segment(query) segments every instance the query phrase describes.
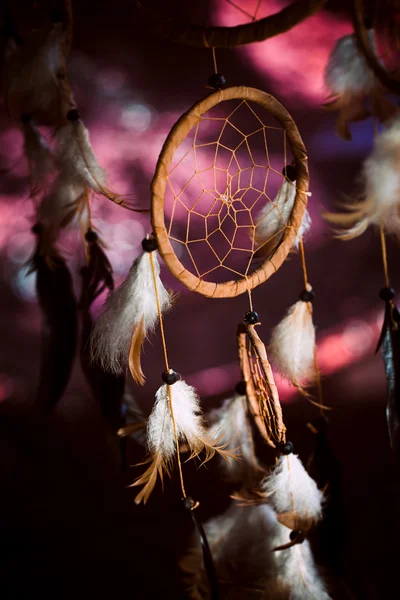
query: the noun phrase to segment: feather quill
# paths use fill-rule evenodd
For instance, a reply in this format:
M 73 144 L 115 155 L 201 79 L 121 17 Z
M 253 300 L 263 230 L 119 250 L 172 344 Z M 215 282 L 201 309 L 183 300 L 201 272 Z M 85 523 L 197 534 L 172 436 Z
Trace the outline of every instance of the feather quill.
M 280 323 L 272 330 L 271 339 L 269 347 L 269 355 L 272 362 L 282 375 L 288 379 L 297 387 L 301 388 L 301 385 L 307 382 L 313 381 L 315 377 L 314 355 L 315 349 L 315 328 L 313 323 L 311 303 L 300 300 L 290 307 L 286 315 Z
M 290 181 L 286 177 L 274 201 L 266 204 L 260 212 L 256 226 L 255 233 L 255 242 L 258 246 L 257 255 L 265 255 L 269 254 L 277 247 L 290 220 L 296 196 L 296 181 Z M 307 210 L 306 210 L 300 227 L 293 245 L 293 249 L 297 249 L 301 238 L 305 236 L 311 227 L 311 218 Z
M 134 261 L 126 279 L 119 288 L 114 291 L 108 296 L 103 313 L 96 323 L 91 340 L 91 352 L 93 360 L 100 361 L 104 369 L 116 373 L 125 369 L 128 363 L 133 377 L 139 383 L 144 383 L 144 376 L 141 368 L 140 359 L 141 348 L 144 339 L 156 325 L 158 318 L 158 310 L 154 284 L 150 253 L 145 252 Z M 154 250 L 152 255 L 156 278 L 158 295 L 162 313 L 171 307 L 171 299 L 170 295 L 163 285 L 160 278 L 160 267 Z
M 363 167 L 362 177 L 365 199 L 352 205 L 345 206 L 348 212 L 336 214 L 324 214 L 325 218 L 334 225 L 344 228 L 344 230 L 337 232 L 337 236 L 344 240 L 350 240 L 364 233 L 369 225 L 383 226 L 386 232 L 396 235 L 400 240 L 400 117 L 397 117 L 385 131 L 376 136 L 373 151 L 365 161 Z
M 187 444 L 190 454 L 190 458 L 194 458 L 204 451 L 206 461 L 213 457 L 216 451 L 225 456 L 232 456 L 232 454 L 221 446 L 217 446 L 207 433 L 200 407 L 199 398 L 194 388 L 188 385 L 182 380 L 169 387 L 166 383 L 160 387 L 156 394 L 156 400 L 149 418 L 147 428 L 147 444 L 150 455 L 149 461 L 150 465 L 143 475 L 132 486 L 145 485 L 134 501 L 139 504 L 142 500 L 145 504 L 155 485 L 158 475 L 162 481 L 164 473 L 169 474 L 177 451 L 176 438 Z

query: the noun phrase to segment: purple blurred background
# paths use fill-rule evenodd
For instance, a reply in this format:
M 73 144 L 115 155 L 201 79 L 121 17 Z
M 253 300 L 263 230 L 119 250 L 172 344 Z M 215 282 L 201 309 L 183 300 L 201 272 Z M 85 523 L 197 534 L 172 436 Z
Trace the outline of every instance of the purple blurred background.
M 39 370 L 40 315 L 35 298 L 35 275 L 27 275 L 26 262 L 35 247 L 30 228 L 33 221 L 21 135 L 8 118 L 4 105 L 0 118 L 0 225 L 2 334 L 1 339 L 0 387 L 1 579 L 5 598 L 25 598 L 28 590 L 59 598 L 73 591 L 79 597 L 99 598 L 122 592 L 138 597 L 174 596 L 175 560 L 190 529 L 176 508 L 177 482 L 167 483 L 164 496 L 157 492 L 146 509 L 134 507 L 132 491 L 126 491 L 117 469 L 116 449 L 110 442 L 99 409 L 93 401 L 77 365 L 64 398 L 46 423 L 26 418 L 24 410 L 33 397 Z M 323 68 L 337 39 L 351 30 L 348 15 L 338 9 L 325 10 L 279 38 L 237 49 L 217 51 L 218 66 L 230 85 L 249 85 L 274 94 L 293 115 L 308 149 L 312 196 L 308 205 L 314 223 L 306 244 L 309 278 L 316 293 L 314 311 L 326 404 L 334 409 L 330 415 L 330 439 L 341 465 L 344 503 L 350 525 L 346 549 L 351 582 L 356 598 L 395 598 L 396 531 L 395 522 L 395 484 L 385 421 L 386 389 L 382 359 L 374 354 L 383 314 L 378 292 L 384 284 L 378 235 L 372 230 L 350 243 L 335 241 L 320 214 L 356 190 L 360 165 L 372 146 L 373 128 L 371 120 L 352 126 L 353 142 L 342 142 L 334 133 L 335 116 L 320 107 L 328 95 L 323 83 Z M 179 115 L 207 92 L 205 85 L 213 69 L 212 50 L 182 47 L 151 36 L 135 24 L 133 2 L 115 0 L 111 3 L 74 2 L 75 30 L 69 70 L 74 92 L 100 163 L 108 170 L 110 186 L 130 196 L 143 208 L 150 204 L 149 186 L 164 139 Z M 228 300 L 211 300 L 183 290 L 164 268 L 163 281 L 180 294 L 178 302 L 164 320 L 171 365 L 198 389 L 206 412 L 230 394 L 238 379 L 235 331 L 249 303 L 246 296 Z M 93 200 L 94 225 L 101 231 L 119 284 L 140 250 L 140 242 L 150 228 L 148 216 L 129 212 L 100 197 Z M 303 286 L 299 256 L 293 254 L 267 283 L 254 290 L 253 303 L 262 320 L 261 335 L 266 342 L 270 331 L 296 299 Z M 289 434 L 305 461 L 314 441 L 305 424 L 317 413 L 285 383 L 279 381 Z M 142 389 L 128 382 L 134 397 L 146 415 L 150 410 L 163 368 L 163 353 L 157 333 L 145 347 L 143 366 L 148 380 Z M 229 499 L 210 468 L 199 471 L 187 464 L 187 477 L 206 517 L 226 505 Z M 224 0 L 193 3 L 171 2 L 171 14 L 227 25 L 246 19 Z M 77 232 L 71 230 L 63 237 L 61 247 L 76 278 L 76 290 L 78 295 L 83 254 Z M 387 242 L 392 286 L 398 288 L 397 243 Z M 29 2 L 12 2 L 15 14 L 27 23 L 36 13 Z M 144 449 L 131 447 L 131 463 L 143 459 Z M 284 5 L 276 0 L 265 2 L 265 15 Z M 136 476 L 136 469 L 130 469 L 127 484 Z

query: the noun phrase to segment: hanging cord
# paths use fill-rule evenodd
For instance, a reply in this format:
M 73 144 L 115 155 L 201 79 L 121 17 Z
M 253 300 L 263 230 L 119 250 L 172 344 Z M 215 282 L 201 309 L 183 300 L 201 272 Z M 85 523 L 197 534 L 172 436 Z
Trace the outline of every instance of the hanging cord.
M 166 369 L 167 372 L 173 372 L 169 365 L 166 341 L 161 307 L 157 285 L 157 280 L 154 262 L 153 252 L 149 252 L 149 256 L 150 260 L 155 293 L 159 322 Z M 174 436 L 175 440 L 178 467 L 181 489 L 183 498 L 186 500 L 187 496 L 184 484 L 182 468 L 180 457 L 179 442 L 172 401 L 172 393 L 171 386 L 167 384 L 167 390 L 172 423 L 173 423 Z
M 324 403 L 323 390 L 322 388 L 321 375 L 317 353 L 317 346 L 315 343 L 314 348 L 314 363 L 315 377 L 317 392 L 318 403 L 315 403 L 319 408 L 321 416 L 325 415 L 324 414 L 324 410 L 327 408 Z M 311 286 L 308 280 L 308 276 L 305 255 L 305 251 L 304 246 L 303 239 L 301 236 L 300 240 L 299 245 L 304 284 L 306 290 L 311 291 Z M 312 305 L 309 301 L 307 305 L 311 315 L 313 310 Z
M 216 56 L 216 52 L 215 47 L 212 47 L 213 64 L 214 68 L 214 72 L 215 74 L 218 73 L 218 70 Z

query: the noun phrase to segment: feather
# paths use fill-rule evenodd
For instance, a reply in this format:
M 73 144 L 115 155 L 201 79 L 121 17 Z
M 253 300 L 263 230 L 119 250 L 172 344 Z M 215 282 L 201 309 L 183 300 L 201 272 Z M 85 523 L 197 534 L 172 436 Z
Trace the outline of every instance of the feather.
M 136 381 L 143 383 L 140 366 L 140 357 L 141 343 L 154 327 L 158 319 L 158 311 L 152 269 L 152 261 L 154 266 L 161 311 L 164 312 L 171 307 L 171 299 L 160 278 L 160 267 L 154 250 L 151 257 L 146 251 L 134 261 L 126 279 L 121 286 L 109 295 L 106 302 L 104 311 L 98 320 L 94 330 L 91 342 L 92 359 L 100 361 L 104 369 L 114 372 L 121 372 L 128 365 L 128 356 L 132 369 L 132 375 Z M 135 349 L 130 353 L 130 347 Z
M 56 142 L 56 156 L 61 169 L 67 176 L 78 181 L 84 186 L 89 188 L 111 200 L 119 204 L 124 204 L 124 199 L 115 194 L 108 189 L 106 183 L 106 175 L 105 171 L 99 164 L 90 142 L 89 132 L 80 118 L 79 113 L 75 108 L 68 112 L 67 117 L 68 122 L 58 130 Z
M 382 355 L 385 369 L 387 384 L 387 401 L 386 414 L 391 448 L 398 468 L 400 461 L 400 395 L 399 391 L 400 371 L 400 314 L 397 308 L 392 301 L 386 301 L 385 317 L 381 336 L 382 342 Z
M 352 239 L 362 234 L 369 225 L 383 226 L 387 232 L 400 237 L 400 118 L 396 118 L 385 131 L 376 136 L 373 151 L 365 161 L 363 167 L 362 178 L 364 185 L 364 200 L 345 206 L 348 212 L 336 214 L 324 214 L 325 218 L 336 226 L 345 227 L 344 231 L 337 232 L 337 236 L 345 240 Z
M 68 383 L 71 374 L 75 353 L 77 337 L 77 309 L 70 272 L 64 260 L 53 247 L 48 256 L 42 256 L 37 250 L 32 261 L 32 270 L 36 271 L 36 286 L 39 303 L 42 315 L 41 361 L 40 376 L 36 400 L 37 405 L 46 411 L 51 409 L 60 399 Z M 38 249 L 40 245 L 40 239 L 38 239 Z M 51 263 L 47 258 L 51 258 Z
M 78 182 L 74 181 L 60 173 L 55 180 L 49 192 L 46 194 L 38 207 L 36 215 L 37 221 L 42 224 L 46 232 L 47 239 L 43 238 L 45 247 L 48 247 L 56 241 L 60 229 L 66 227 L 74 221 L 84 219 L 87 214 L 87 198 L 84 187 Z
M 267 590 L 276 588 L 272 597 L 294 600 L 330 600 L 325 584 L 316 567 L 309 542 L 306 540 L 299 544 L 293 545 L 290 549 L 273 552 L 276 571 L 276 578 L 267 585 Z M 273 545 L 282 546 L 287 536 L 284 526 L 278 524 L 271 541 Z
M 147 428 L 147 442 L 151 464 L 143 475 L 135 482 L 132 486 L 144 485 L 144 487 L 135 499 L 135 503 L 146 502 L 152 491 L 159 475 L 162 481 L 164 472 L 169 474 L 177 451 L 175 433 L 178 440 L 187 443 L 191 458 L 197 457 L 203 450 L 205 454 L 205 461 L 209 460 L 217 452 L 226 457 L 233 455 L 221 446 L 216 446 L 214 441 L 209 436 L 206 430 L 201 412 L 198 396 L 194 388 L 188 385 L 183 381 L 178 381 L 170 387 L 166 384 L 160 387 L 156 394 L 156 400 L 149 418 Z
M 385 122 L 393 117 L 397 109 L 384 95 L 384 90 L 369 68 L 365 59 L 358 47 L 355 35 L 351 34 L 339 39 L 329 58 L 324 74 L 325 84 L 334 99 L 323 105 L 330 110 L 339 111 L 337 126 L 337 133 L 346 140 L 351 140 L 351 133 L 348 126 L 348 122 L 363 120 L 369 116 L 370 112 L 364 104 L 364 100 L 367 96 L 372 98 L 372 110 L 374 115 L 378 117 L 381 122 Z M 371 28 L 368 32 L 370 44 L 377 55 L 374 32 Z
M 257 255 L 268 255 L 276 248 L 279 243 L 290 220 L 296 196 L 296 181 L 285 179 L 274 201 L 266 204 L 261 210 L 256 224 L 255 233 L 255 242 L 258 246 Z M 306 235 L 311 226 L 311 217 L 306 209 L 304 216 L 293 245 L 293 249 L 297 250 L 301 237 Z
M 298 457 L 292 453 L 288 455 L 282 455 L 271 473 L 260 483 L 260 490 L 277 513 L 277 517 L 280 523 L 293 530 L 301 530 L 305 533 L 322 518 L 322 506 L 323 494 L 318 488 L 315 482 L 308 474 Z
M 19 121 L 22 115 L 30 115 L 38 124 L 55 126 L 60 124 L 66 107 L 72 104 L 70 92 L 67 82 L 62 47 L 64 36 L 63 26 L 60 22 L 32 33 L 21 45 L 10 47 L 5 67 L 5 97 L 7 108 L 15 120 Z
M 242 482 L 257 473 L 258 475 L 264 471 L 259 463 L 255 454 L 254 443 L 247 409 L 246 396 L 236 394 L 231 398 L 229 398 L 224 401 L 221 407 L 210 412 L 208 416 L 211 426 L 208 428 L 209 436 L 214 439 L 218 439 L 220 444 L 232 451 L 237 453 L 237 460 L 228 459 L 221 461 L 221 466 L 226 474 L 227 481 L 237 481 Z
M 315 349 L 315 329 L 312 318 L 312 310 L 310 302 L 300 300 L 290 307 L 286 315 L 280 323 L 272 330 L 271 339 L 269 347 L 269 353 L 272 362 L 282 375 L 288 379 L 297 387 L 301 387 L 302 382 L 312 381 L 315 377 L 314 355 Z
M 99 164 L 90 143 L 89 133 L 80 118 L 68 122 L 58 130 L 56 140 L 56 155 L 58 163 L 62 172 L 68 177 L 79 181 L 81 185 L 92 189 L 98 193 L 106 184 L 106 177 L 105 172 Z
M 329 600 L 329 596 L 315 566 L 310 547 L 307 541 L 288 550 L 277 552 L 272 551 L 276 545 L 281 545 L 285 536 L 287 537 L 287 530 L 277 522 L 275 511 L 266 503 L 257 506 L 241 507 L 236 504 L 231 504 L 225 513 L 208 521 L 204 526 L 210 545 L 216 567 L 219 580 L 227 597 L 234 599 L 251 598 L 268 598 L 268 600 Z M 192 572 L 192 578 L 201 594 L 204 589 L 204 576 L 199 575 L 201 558 L 199 548 L 188 553 L 181 565 L 187 572 Z M 193 598 L 206 597 L 193 595 Z
M 31 197 L 37 195 L 46 185 L 49 176 L 53 171 L 55 167 L 55 163 L 50 146 L 45 138 L 40 132 L 31 119 L 27 118 L 23 120 L 22 129 L 24 137 L 24 151 L 28 161 L 29 169 Z

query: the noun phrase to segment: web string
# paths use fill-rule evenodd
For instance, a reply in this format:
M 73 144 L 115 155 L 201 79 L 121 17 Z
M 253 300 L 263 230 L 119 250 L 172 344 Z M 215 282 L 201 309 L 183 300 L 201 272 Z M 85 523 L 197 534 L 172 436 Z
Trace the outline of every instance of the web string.
M 244 278 L 248 276 L 261 252 L 271 255 L 282 238 L 286 229 L 292 227 L 289 222 L 291 213 L 285 214 L 286 191 L 282 185 L 286 180 L 289 187 L 294 184 L 272 165 L 268 142 L 269 136 L 281 143 L 282 169 L 288 162 L 288 148 L 286 132 L 282 127 L 267 125 L 254 110 L 249 101 L 242 99 L 227 117 L 203 116 L 193 129 L 193 141 L 171 168 L 167 177 L 167 191 L 173 199 L 167 221 L 167 234 L 178 254 L 184 255 L 193 273 L 202 279 L 221 269 L 228 271 L 230 276 Z M 239 109 L 243 109 L 256 125 L 249 133 L 244 133 L 235 121 Z M 271 219 L 275 225 L 267 237 L 260 240 L 260 232 Z M 269 182 L 270 178 L 281 183 L 272 200 Z M 218 128 L 211 142 L 208 131 L 211 127 Z M 225 139 L 229 135 L 236 135 L 237 141 L 233 144 Z M 210 258 L 206 268 L 199 263 L 198 254 L 204 264 L 206 255 Z M 179 219 L 183 212 L 186 216 L 186 223 L 180 224 Z M 179 180 L 179 174 L 184 169 L 183 179 Z M 202 126 L 206 127 L 206 140 Z

